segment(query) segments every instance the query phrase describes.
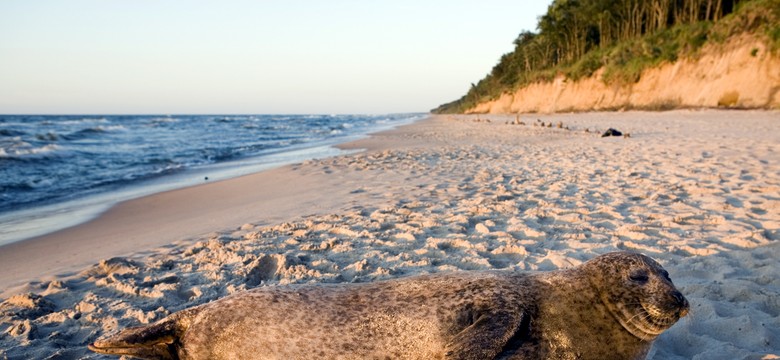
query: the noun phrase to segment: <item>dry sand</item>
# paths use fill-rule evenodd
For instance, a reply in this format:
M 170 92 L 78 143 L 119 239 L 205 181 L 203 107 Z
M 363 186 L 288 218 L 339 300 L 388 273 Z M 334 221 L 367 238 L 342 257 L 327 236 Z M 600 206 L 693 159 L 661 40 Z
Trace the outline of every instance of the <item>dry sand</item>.
M 691 314 L 658 338 L 649 359 L 774 359 L 780 355 L 780 157 L 780 112 L 675 111 L 663 113 L 625 112 L 519 117 L 527 125 L 508 125 L 516 116 L 475 116 L 437 117 L 344 146 L 371 149 L 357 154 L 312 161 L 238 179 L 158 195 L 124 204 L 97 221 L 38 241 L 44 248 L 0 248 L 0 257 L 28 270 L 15 277 L 4 274 L 9 265 L 3 264 L 0 312 L 0 358 L 102 358 L 86 351 L 86 344 L 103 334 L 121 327 L 152 322 L 170 313 L 252 287 L 296 283 L 369 281 L 418 273 L 480 269 L 549 270 L 573 266 L 604 252 L 635 249 L 659 260 L 691 303 Z M 49 257 L 70 252 L 59 264 L 33 271 Z M 632 136 L 601 138 L 598 133 L 612 126 Z M 562 122 L 568 130 L 538 125 Z

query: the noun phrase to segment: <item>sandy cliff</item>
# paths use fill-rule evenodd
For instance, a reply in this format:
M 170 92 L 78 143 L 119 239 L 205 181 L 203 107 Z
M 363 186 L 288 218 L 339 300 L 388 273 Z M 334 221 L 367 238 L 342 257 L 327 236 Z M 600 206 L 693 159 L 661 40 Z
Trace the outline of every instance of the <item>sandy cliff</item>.
M 628 108 L 649 109 L 661 109 L 695 107 L 780 108 L 780 57 L 769 52 L 765 43 L 754 38 L 735 38 L 724 45 L 713 45 L 704 47 L 697 58 L 684 58 L 674 63 L 670 63 L 644 71 L 638 83 L 623 85 L 608 85 L 601 80 L 602 70 L 590 77 L 575 82 L 560 76 L 552 82 L 537 83 L 520 89 L 513 93 L 506 93 L 495 100 L 480 104 L 467 113 L 510 113 L 539 112 L 546 113 L 576 111 L 607 110 Z

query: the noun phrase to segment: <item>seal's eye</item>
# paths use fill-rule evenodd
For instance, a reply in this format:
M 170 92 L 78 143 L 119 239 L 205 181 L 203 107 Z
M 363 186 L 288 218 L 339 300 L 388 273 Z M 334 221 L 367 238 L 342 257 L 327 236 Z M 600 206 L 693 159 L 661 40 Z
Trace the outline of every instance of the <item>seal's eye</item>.
M 632 272 L 629 276 L 629 279 L 632 281 L 637 283 L 642 284 L 646 283 L 648 280 L 648 276 L 646 272 L 641 270 L 640 270 Z

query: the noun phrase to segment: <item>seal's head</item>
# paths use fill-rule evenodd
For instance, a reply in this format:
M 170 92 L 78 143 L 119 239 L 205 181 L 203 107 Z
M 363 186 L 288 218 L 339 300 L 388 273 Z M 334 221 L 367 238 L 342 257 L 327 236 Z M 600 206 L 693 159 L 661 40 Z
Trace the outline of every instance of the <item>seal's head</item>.
M 667 329 L 688 313 L 689 303 L 672 282 L 667 271 L 651 258 L 640 254 L 627 252 L 613 252 L 595 258 L 584 265 L 592 284 L 609 311 L 628 332 L 645 341 L 650 341 Z

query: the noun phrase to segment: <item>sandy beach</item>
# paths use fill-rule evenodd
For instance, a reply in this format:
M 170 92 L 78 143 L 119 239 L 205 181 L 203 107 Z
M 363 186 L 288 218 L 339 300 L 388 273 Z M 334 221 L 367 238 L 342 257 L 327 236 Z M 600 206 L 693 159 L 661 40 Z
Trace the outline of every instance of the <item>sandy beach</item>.
M 85 346 L 98 337 L 119 328 L 153 322 L 173 312 L 254 287 L 304 283 L 363 282 L 423 273 L 491 269 L 543 271 L 575 266 L 599 254 L 617 250 L 639 251 L 659 261 L 691 304 L 691 313 L 658 338 L 648 359 L 780 359 L 780 195 L 780 111 L 752 111 L 680 110 L 667 112 L 623 112 L 544 115 L 489 115 L 437 116 L 340 147 L 362 151 L 343 156 L 313 160 L 243 177 L 159 194 L 123 203 L 91 222 L 39 238 L 0 247 L 0 359 L 51 358 L 108 359 L 89 352 Z M 616 128 L 631 137 L 600 137 L 607 128 Z

